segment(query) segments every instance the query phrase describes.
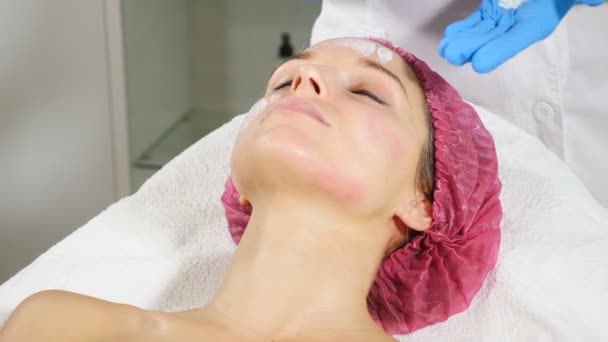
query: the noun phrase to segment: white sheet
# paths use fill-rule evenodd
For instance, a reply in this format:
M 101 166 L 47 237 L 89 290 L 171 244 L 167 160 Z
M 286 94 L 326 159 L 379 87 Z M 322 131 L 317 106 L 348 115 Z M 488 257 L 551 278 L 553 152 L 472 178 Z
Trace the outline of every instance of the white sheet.
M 608 324 L 604 321 L 608 304 L 608 212 L 595 202 L 582 184 L 565 165 L 536 139 L 496 116 L 477 107 L 484 122 L 495 137 L 500 161 L 500 174 L 504 185 L 502 199 L 505 214 L 502 227 L 503 239 L 497 269 L 490 274 L 484 286 L 468 310 L 451 318 L 447 321 L 399 338 L 403 341 L 545 341 L 596 341 L 608 339 Z M 220 199 L 229 170 L 231 147 L 243 118 L 242 114 L 187 149 L 146 182 L 137 193 L 116 203 L 50 249 L 0 287 L 0 324 L 4 322 L 15 306 L 29 294 L 45 289 L 64 289 L 145 308 L 172 311 L 202 306 L 210 300 L 235 248 L 228 233 Z

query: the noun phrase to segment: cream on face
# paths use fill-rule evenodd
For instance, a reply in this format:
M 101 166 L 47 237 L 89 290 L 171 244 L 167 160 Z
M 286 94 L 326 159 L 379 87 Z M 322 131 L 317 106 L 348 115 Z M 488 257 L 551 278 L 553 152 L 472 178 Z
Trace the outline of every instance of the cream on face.
M 378 56 L 381 62 L 381 63 L 385 64 L 390 62 L 393 58 L 393 52 L 389 49 L 385 47 L 380 47 L 377 51 Z
M 334 43 L 338 45 L 349 48 L 365 56 L 369 56 L 373 54 L 376 50 L 376 44 L 373 42 L 364 40 L 354 39 L 348 39 L 346 40 L 340 40 Z
M 268 105 L 268 101 L 265 97 L 260 99 L 251 107 L 251 108 L 246 115 L 244 119 L 242 124 L 241 129 L 242 130 L 248 127 L 253 118 L 266 109 Z
M 268 104 L 268 100 L 267 102 L 266 98 L 263 98 L 259 100 L 253 105 L 249 112 L 250 115 L 255 116 L 267 108 Z
M 270 105 L 271 104 L 277 101 L 282 98 L 282 95 L 278 93 L 274 93 L 270 96 L 269 101 Z
M 270 105 L 282 98 L 282 94 L 274 93 L 272 95 L 264 97 L 258 100 L 251 108 L 246 115 L 242 125 L 240 130 L 242 130 L 248 127 L 252 120 L 267 109 L 269 105 Z
M 369 57 L 375 54 L 383 65 L 384 64 L 391 62 L 393 58 L 393 52 L 389 49 L 374 42 L 361 39 L 341 39 L 337 41 L 331 41 L 327 43 L 334 44 L 345 47 L 351 49 L 365 57 Z

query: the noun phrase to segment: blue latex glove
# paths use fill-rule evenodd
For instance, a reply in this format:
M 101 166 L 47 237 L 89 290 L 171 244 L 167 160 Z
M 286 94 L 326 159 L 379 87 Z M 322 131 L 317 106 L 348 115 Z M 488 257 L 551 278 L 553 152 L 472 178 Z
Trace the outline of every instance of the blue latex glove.
M 445 37 L 440 43 L 439 51 L 440 55 L 453 64 L 459 66 L 471 61 L 473 69 L 480 73 L 485 73 L 493 70 L 524 49 L 550 35 L 573 5 L 581 3 L 593 6 L 601 5 L 605 0 L 528 0 L 524 2 L 517 8 L 503 8 L 500 4 L 505 5 L 510 0 L 482 0 L 481 5 L 468 18 L 450 25 L 445 29 Z

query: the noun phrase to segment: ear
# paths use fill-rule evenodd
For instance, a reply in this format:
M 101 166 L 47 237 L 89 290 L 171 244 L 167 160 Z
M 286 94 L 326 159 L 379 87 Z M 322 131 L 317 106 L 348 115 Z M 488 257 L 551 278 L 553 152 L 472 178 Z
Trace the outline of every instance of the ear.
M 432 204 L 423 195 L 419 195 L 410 201 L 403 204 L 395 214 L 408 228 L 421 232 L 429 228 L 432 220 Z
M 250 204 L 249 200 L 242 196 L 239 196 L 239 203 L 243 206 L 248 206 Z

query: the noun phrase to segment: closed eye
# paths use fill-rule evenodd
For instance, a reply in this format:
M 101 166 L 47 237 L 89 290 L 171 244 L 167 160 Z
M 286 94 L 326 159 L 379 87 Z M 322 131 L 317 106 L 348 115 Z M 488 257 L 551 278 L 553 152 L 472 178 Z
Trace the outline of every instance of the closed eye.
M 292 80 L 287 80 L 289 81 L 286 81 L 280 84 L 274 88 L 272 89 L 275 90 L 279 90 L 287 86 L 291 86 L 292 82 Z
M 367 96 L 380 104 L 385 105 L 387 105 L 387 103 L 380 98 L 378 96 L 366 89 L 359 89 L 361 90 L 356 90 L 350 91 L 355 94 Z
M 359 89 L 357 90 L 352 90 L 351 92 L 355 94 L 366 96 L 370 98 L 378 103 L 383 105 L 387 105 L 387 103 L 383 100 L 373 93 L 366 89 Z M 279 90 L 292 84 L 292 80 L 288 80 L 281 83 L 277 86 L 273 88 L 274 91 Z

